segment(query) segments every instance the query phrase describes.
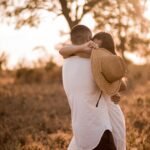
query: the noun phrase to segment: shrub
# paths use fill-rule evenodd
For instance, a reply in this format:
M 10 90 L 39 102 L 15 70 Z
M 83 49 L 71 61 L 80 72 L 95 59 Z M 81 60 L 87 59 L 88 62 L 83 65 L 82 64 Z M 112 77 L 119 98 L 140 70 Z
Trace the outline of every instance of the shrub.
M 22 82 L 25 83 L 40 82 L 42 82 L 44 74 L 42 71 L 43 70 L 37 69 L 25 68 L 21 68 L 17 70 L 16 73 L 16 74 L 15 78 L 16 76 L 15 80 L 16 78 L 15 82 L 16 80 L 18 83 L 18 81 L 22 83 Z

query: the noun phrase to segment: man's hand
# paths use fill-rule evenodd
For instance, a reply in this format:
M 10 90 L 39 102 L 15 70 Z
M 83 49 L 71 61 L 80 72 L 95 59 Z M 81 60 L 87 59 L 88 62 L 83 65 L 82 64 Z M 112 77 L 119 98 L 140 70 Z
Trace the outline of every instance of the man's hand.
M 91 41 L 89 41 L 88 44 L 89 47 L 93 49 L 97 49 L 98 47 L 98 46 L 95 42 Z
M 92 41 L 90 41 L 86 43 L 81 45 L 81 52 L 79 52 L 75 55 L 81 56 L 79 57 L 90 58 L 92 50 L 98 48 L 98 45 Z
M 91 55 L 91 51 L 94 49 L 98 48 L 98 46 L 95 42 L 91 41 L 90 41 L 86 43 L 81 45 L 83 47 L 81 49 L 83 50 L 81 51 L 89 54 L 90 53 Z
M 111 100 L 116 104 L 118 104 L 120 100 L 120 94 L 118 93 L 116 94 L 112 96 L 111 95 Z
M 59 50 L 60 55 L 61 55 L 65 58 L 66 58 L 77 55 L 81 57 L 84 57 L 89 58 L 91 54 L 91 52 L 94 48 L 98 48 L 97 44 L 92 41 L 90 41 L 86 43 L 81 45 L 67 45 L 63 47 Z

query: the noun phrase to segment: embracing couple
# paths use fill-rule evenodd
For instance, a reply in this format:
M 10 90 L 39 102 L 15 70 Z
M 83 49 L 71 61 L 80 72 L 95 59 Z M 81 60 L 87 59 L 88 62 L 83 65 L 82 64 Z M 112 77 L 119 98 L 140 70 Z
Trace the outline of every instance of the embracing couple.
M 73 135 L 72 139 L 68 147 L 68 150 L 126 150 L 126 133 L 124 116 L 118 103 L 120 99 L 119 92 L 125 90 L 126 87 L 122 80 L 123 75 L 124 77 L 125 68 L 123 63 L 121 59 L 116 55 L 114 42 L 112 37 L 109 33 L 103 32 L 99 32 L 92 38 L 92 33 L 89 28 L 83 25 L 77 25 L 72 28 L 70 35 L 72 44 L 70 45 L 66 45 L 60 49 L 59 53 L 64 57 L 63 72 L 62 70 L 63 80 L 63 84 L 65 92 L 67 96 L 69 105 L 71 110 L 71 114 Z

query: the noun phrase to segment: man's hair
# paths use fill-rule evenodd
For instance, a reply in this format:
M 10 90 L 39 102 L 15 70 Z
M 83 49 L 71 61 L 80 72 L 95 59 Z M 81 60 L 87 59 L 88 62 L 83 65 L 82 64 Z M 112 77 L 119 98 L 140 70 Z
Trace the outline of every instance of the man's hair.
M 100 48 L 104 48 L 108 50 L 114 54 L 116 54 L 115 50 L 115 46 L 114 41 L 111 35 L 111 34 L 104 32 L 100 32 L 96 34 L 95 34 L 93 38 L 91 39 L 94 40 L 94 39 L 101 40 L 102 41 L 101 45 L 99 45 Z
M 90 41 L 92 37 L 92 33 L 90 29 L 84 25 L 77 25 L 73 27 L 70 34 L 71 36 L 71 40 L 72 44 L 74 44 L 78 45 L 83 44 L 89 41 L 89 39 Z

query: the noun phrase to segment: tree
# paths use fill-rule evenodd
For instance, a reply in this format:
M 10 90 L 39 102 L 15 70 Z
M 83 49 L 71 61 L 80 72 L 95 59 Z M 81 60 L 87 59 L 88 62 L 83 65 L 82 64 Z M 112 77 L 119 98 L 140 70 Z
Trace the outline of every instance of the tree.
M 125 59 L 124 54 L 124 52 L 128 50 L 129 51 L 138 51 L 144 54 L 146 52 L 150 50 L 150 47 L 145 48 L 144 51 L 141 51 L 146 44 L 150 42 L 148 35 L 149 32 L 150 34 L 150 30 L 149 28 L 150 22 L 144 17 L 144 13 L 146 1 L 142 4 L 140 0 L 130 0 L 126 1 L 118 0 L 113 1 L 109 0 L 106 0 L 102 2 L 104 3 L 99 3 L 94 10 L 94 17 L 97 23 L 96 29 L 101 30 L 107 30 L 111 32 L 113 36 L 114 35 L 117 47 L 117 50 L 121 52 L 122 55 Z M 103 6 L 103 9 L 99 9 L 97 8 L 102 8 Z
M 63 15 L 68 24 L 70 30 L 74 25 L 78 24 L 87 13 L 93 13 L 93 17 L 95 18 L 97 24 L 96 27 L 97 30 L 104 30 L 106 29 L 112 32 L 115 38 L 115 41 L 117 46 L 117 50 L 121 52 L 123 58 L 125 51 L 137 51 L 144 55 L 149 55 L 150 45 L 150 38 L 148 34 L 150 33 L 150 27 L 149 29 L 150 22 L 143 16 L 147 0 L 124 0 L 126 1 L 118 0 L 86 0 L 81 2 L 80 0 L 19 0 L 0 0 L 0 10 L 1 16 L 7 20 L 7 18 L 12 21 L 16 23 L 16 28 L 20 28 L 24 25 L 36 26 L 40 23 L 43 12 L 52 13 L 58 16 Z
M 49 13 L 54 13 L 58 16 L 63 15 L 65 18 L 68 24 L 70 29 L 81 21 L 85 14 L 86 14 L 92 10 L 96 4 L 100 3 L 103 0 L 84 0 L 86 1 L 81 3 L 79 0 L 26 0 L 18 2 L 15 0 L 1 0 L 0 5 L 2 7 L 0 7 L 2 15 L 6 18 L 10 18 L 14 21 L 15 19 L 16 23 L 16 28 L 19 28 L 24 25 L 37 26 L 40 22 L 41 18 L 40 18 L 43 11 L 45 11 Z

